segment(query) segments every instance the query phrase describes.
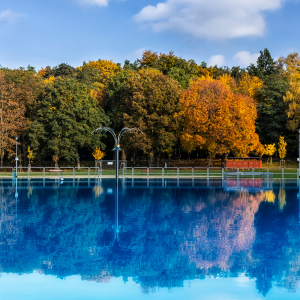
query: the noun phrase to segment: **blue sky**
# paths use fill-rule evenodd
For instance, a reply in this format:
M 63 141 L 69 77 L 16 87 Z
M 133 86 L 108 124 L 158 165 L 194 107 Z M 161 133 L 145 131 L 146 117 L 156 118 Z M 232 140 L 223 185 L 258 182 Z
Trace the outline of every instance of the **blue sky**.
M 6 299 L 22 300 L 26 299 L 37 300 L 80 300 L 84 299 L 95 300 L 129 300 L 180 300 L 184 299 L 189 300 L 214 300 L 218 299 L 227 300 L 237 300 L 241 299 L 246 300 L 295 300 L 299 298 L 299 294 L 290 292 L 285 288 L 279 288 L 274 285 L 265 297 L 257 291 L 254 279 L 250 279 L 242 275 L 235 278 L 207 278 L 204 280 L 198 280 L 184 281 L 183 287 L 170 289 L 164 288 L 157 289 L 149 294 L 142 294 L 140 285 L 135 283 L 132 278 L 128 278 L 128 282 L 124 283 L 122 278 L 110 278 L 109 282 L 100 282 L 81 280 L 80 276 L 71 276 L 67 277 L 63 280 L 49 275 L 45 275 L 34 272 L 35 273 L 21 275 L 2 273 L 0 278 L 1 298 Z
M 48 65 L 54 66 L 64 62 L 76 67 L 89 60 L 108 59 L 122 63 L 127 59 L 133 61 L 140 56 L 144 49 L 165 53 L 172 51 L 178 56 L 188 59 L 193 59 L 198 63 L 205 61 L 212 65 L 227 66 L 239 65 L 243 67 L 256 60 L 259 51 L 267 47 L 274 58 L 300 51 L 300 41 L 299 36 L 300 20 L 299 16 L 300 0 L 164 0 L 158 1 L 148 0 L 0 0 L 0 65 L 12 68 L 25 67 L 29 64 L 39 69 Z

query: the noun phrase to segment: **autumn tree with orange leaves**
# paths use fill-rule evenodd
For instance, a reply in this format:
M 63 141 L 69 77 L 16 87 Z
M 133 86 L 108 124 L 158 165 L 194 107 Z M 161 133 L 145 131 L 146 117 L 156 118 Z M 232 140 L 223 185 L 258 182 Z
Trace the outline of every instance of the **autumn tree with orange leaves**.
M 228 154 L 232 151 L 235 156 L 241 156 L 245 157 L 251 152 L 259 152 L 264 147 L 260 144 L 258 135 L 255 132 L 255 120 L 257 116 L 256 105 L 253 99 L 248 96 L 234 93 L 226 88 L 221 82 L 213 80 L 198 80 L 188 89 L 182 93 L 180 101 L 182 105 L 182 115 L 184 119 L 184 129 L 181 138 L 183 148 L 187 151 L 192 151 L 198 147 L 208 150 L 210 161 L 218 154 Z
M 9 158 L 14 155 L 15 135 L 20 134 L 25 124 L 25 108 L 23 104 L 17 101 L 15 93 L 15 88 L 13 84 L 8 84 L 4 73 L 0 71 L 0 157 L 1 165 L 2 167 L 5 154 Z

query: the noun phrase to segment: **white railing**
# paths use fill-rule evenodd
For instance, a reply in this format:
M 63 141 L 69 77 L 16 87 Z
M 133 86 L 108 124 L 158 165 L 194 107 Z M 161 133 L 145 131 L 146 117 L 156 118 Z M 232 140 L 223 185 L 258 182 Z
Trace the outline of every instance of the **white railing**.
M 210 167 L 211 168 L 199 167 L 168 167 L 164 168 L 160 167 L 122 167 L 122 177 L 125 178 L 138 179 L 142 178 L 161 179 L 163 180 L 168 178 L 173 179 L 209 179 L 224 179 L 226 173 L 234 171 L 235 172 L 256 172 L 273 173 L 273 179 L 299 179 L 300 174 L 299 169 L 293 168 L 272 168 L 238 169 L 240 168 L 233 169 Z M 115 177 L 115 170 L 103 170 L 99 167 L 61 167 L 57 169 L 50 167 L 18 167 L 18 178 L 59 178 L 63 177 L 64 179 L 77 178 L 96 178 Z M 12 167 L 0 167 L 0 178 L 16 178 L 16 170 Z

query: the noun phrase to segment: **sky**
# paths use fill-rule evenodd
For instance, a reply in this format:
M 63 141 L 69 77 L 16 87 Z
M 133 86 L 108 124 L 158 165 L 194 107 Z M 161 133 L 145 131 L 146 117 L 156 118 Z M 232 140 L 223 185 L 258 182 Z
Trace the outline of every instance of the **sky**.
M 300 50 L 300 18 L 298 17 L 300 9 L 300 0 L 138 0 L 0 0 L 0 65 L 9 68 L 27 67 L 29 64 L 37 69 L 48 66 L 56 66 L 61 63 L 67 63 L 75 67 L 80 66 L 85 61 L 103 59 L 112 60 L 116 63 L 122 63 L 126 60 L 133 62 L 142 55 L 144 49 L 160 53 L 168 53 L 172 50 L 175 55 L 187 59 L 194 59 L 199 65 L 203 60 L 209 65 L 246 67 L 251 63 L 255 63 L 260 51 L 268 47 L 274 60 Z
M 110 278 L 109 282 L 100 282 L 81 280 L 80 276 L 70 276 L 63 279 L 56 278 L 55 276 L 45 275 L 34 272 L 35 273 L 21 275 L 2 273 L 0 279 L 1 299 L 26 300 L 26 299 L 35 300 L 81 300 L 85 299 L 94 300 L 151 300 L 214 300 L 218 299 L 227 300 L 237 300 L 241 299 L 246 300 L 294 300 L 299 299 L 299 294 L 288 292 L 287 288 L 279 288 L 274 285 L 265 297 L 256 290 L 256 284 L 254 279 L 250 279 L 241 274 L 240 277 L 232 278 L 207 278 L 204 280 L 198 280 L 184 281 L 182 287 L 169 289 L 165 288 L 155 289 L 148 294 L 144 294 L 140 285 L 135 283 L 131 277 L 125 284 L 121 277 L 117 278 Z

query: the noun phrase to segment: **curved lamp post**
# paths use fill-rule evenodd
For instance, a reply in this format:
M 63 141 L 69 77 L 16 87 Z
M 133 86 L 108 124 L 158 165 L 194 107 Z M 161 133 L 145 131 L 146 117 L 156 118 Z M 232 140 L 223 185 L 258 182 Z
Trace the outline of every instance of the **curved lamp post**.
M 113 136 L 115 142 L 115 146 L 113 150 L 114 151 L 116 151 L 116 187 L 118 187 L 119 169 L 119 151 L 122 151 L 120 147 L 120 141 L 124 133 L 128 131 L 131 133 L 134 131 L 135 131 L 139 132 L 143 134 L 143 133 L 140 129 L 136 128 L 132 128 L 124 127 L 120 132 L 118 136 L 117 137 L 113 129 L 106 127 L 101 127 L 99 128 L 94 130 L 93 133 L 97 133 L 99 131 L 104 131 L 104 135 L 107 131 L 108 132 Z

